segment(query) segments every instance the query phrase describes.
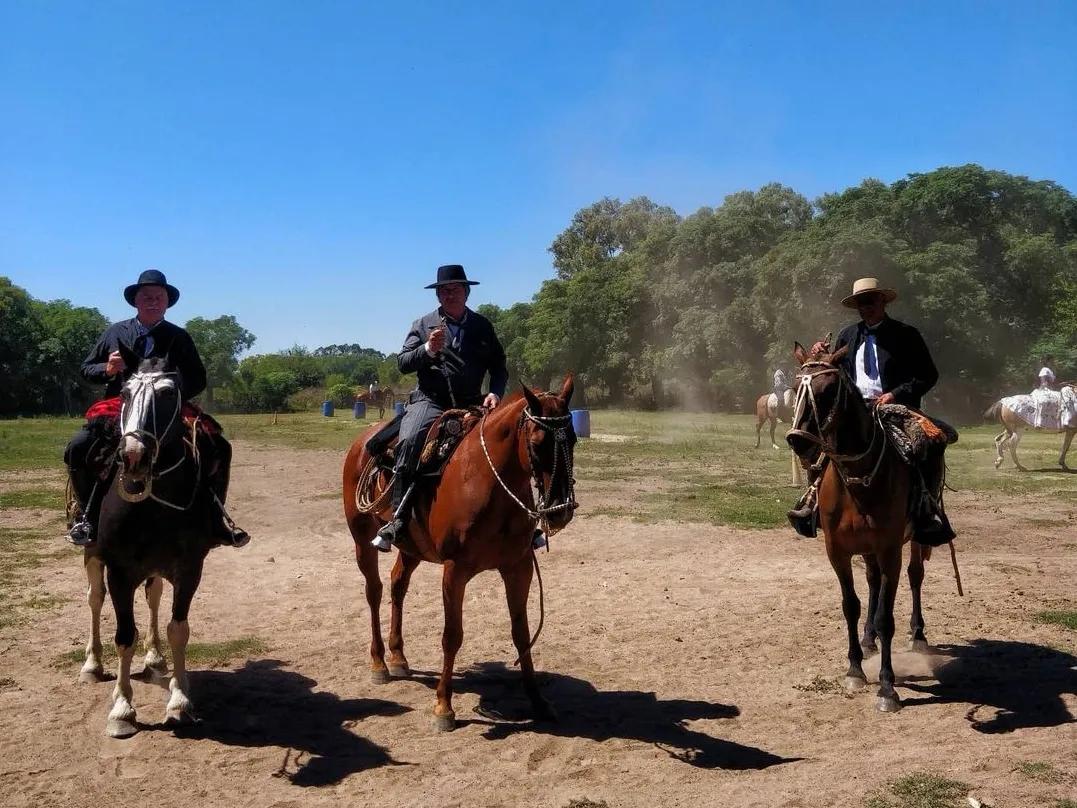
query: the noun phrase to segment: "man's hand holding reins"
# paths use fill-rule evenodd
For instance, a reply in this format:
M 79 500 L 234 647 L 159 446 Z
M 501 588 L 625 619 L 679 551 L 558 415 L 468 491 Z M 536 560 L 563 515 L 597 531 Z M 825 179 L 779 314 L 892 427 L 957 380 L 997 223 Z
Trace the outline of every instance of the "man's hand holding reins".
M 447 337 L 445 328 L 441 327 L 437 327 L 431 331 L 425 346 L 427 353 L 431 356 L 436 356 L 444 349 Z
M 126 369 L 126 365 L 119 351 L 112 351 L 109 355 L 104 372 L 109 376 L 114 376 L 122 372 Z
M 493 410 L 500 404 L 500 398 L 492 392 L 487 394 L 483 402 L 482 407 L 487 410 Z

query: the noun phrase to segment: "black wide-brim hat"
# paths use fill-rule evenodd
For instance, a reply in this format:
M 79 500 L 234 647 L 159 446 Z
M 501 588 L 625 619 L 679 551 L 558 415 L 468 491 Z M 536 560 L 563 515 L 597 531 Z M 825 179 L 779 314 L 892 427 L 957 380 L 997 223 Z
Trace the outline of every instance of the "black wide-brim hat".
M 165 274 L 155 269 L 150 269 L 141 273 L 136 283 L 128 286 L 124 290 L 124 297 L 130 305 L 135 306 L 135 297 L 140 287 L 153 285 L 165 288 L 168 296 L 168 307 L 174 306 L 180 297 L 180 291 L 175 287 L 167 283 Z
M 465 273 L 463 266 L 454 264 L 440 266 L 437 270 L 437 279 L 435 283 L 428 285 L 423 288 L 430 289 L 435 289 L 444 285 L 456 283 L 464 284 L 470 286 L 479 284 L 479 282 L 468 280 Z

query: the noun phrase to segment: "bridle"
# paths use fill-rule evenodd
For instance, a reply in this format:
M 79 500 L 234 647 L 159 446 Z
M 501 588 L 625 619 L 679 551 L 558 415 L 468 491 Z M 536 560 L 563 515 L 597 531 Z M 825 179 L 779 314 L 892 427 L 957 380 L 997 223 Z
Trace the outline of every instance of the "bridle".
M 872 433 L 867 448 L 858 454 L 846 454 L 839 452 L 829 437 L 833 434 L 837 413 L 846 407 L 850 395 L 860 396 L 854 384 L 846 371 L 839 366 L 820 360 L 811 360 L 802 365 L 794 408 L 793 425 L 801 422 L 805 409 L 809 407 L 819 430 L 818 434 L 794 427 L 786 434 L 802 438 L 816 445 L 833 463 L 840 477 L 846 485 L 870 486 L 881 466 L 886 450 L 887 440 L 878 410 L 871 413 Z M 815 378 L 832 374 L 837 376 L 838 390 L 837 397 L 825 420 L 821 420 L 813 386 Z M 878 442 L 878 455 L 869 473 L 860 477 L 849 473 L 848 465 L 863 460 L 875 451 Z
M 157 472 L 156 466 L 160 452 L 160 436 L 168 435 L 182 412 L 182 402 L 178 386 L 175 404 L 164 430 L 158 430 L 155 388 L 157 382 L 163 378 L 180 376 L 175 372 L 153 371 L 134 374 L 126 384 L 131 388 L 130 402 L 140 397 L 149 401 L 149 414 L 152 421 L 153 431 L 137 428 L 123 432 L 120 436 L 120 453 L 126 437 L 133 437 L 151 448 L 149 471 L 142 490 L 134 493 L 128 491 L 125 485 L 125 472 L 121 464 L 117 492 L 121 498 L 130 503 L 137 503 L 149 498 L 174 510 L 185 511 L 192 507 L 197 496 L 201 474 L 201 466 L 198 455 L 197 442 L 193 437 L 197 428 L 197 421 L 194 427 L 191 440 L 183 439 L 193 450 L 197 474 L 190 501 L 184 506 L 165 500 L 153 493 L 153 483 L 183 465 L 187 460 L 186 451 L 182 451 L 178 460 L 166 469 Z M 128 399 L 121 406 L 120 421 L 121 429 L 127 420 Z
M 538 460 L 530 440 L 526 439 L 530 480 L 538 491 L 537 508 L 531 509 L 509 488 L 500 475 L 489 453 L 485 440 L 484 429 L 487 413 L 483 415 L 479 428 L 482 449 L 496 480 L 513 501 L 533 520 L 542 524 L 548 530 L 547 515 L 563 510 L 577 508 L 574 490 L 573 461 L 570 438 L 574 435 L 570 414 L 559 416 L 534 415 L 526 405 L 515 427 L 518 435 L 528 420 L 551 436 L 554 442 L 549 491 L 546 490 Z M 559 467 L 565 475 L 567 490 L 566 498 L 562 503 L 554 505 L 548 504 L 552 497 Z

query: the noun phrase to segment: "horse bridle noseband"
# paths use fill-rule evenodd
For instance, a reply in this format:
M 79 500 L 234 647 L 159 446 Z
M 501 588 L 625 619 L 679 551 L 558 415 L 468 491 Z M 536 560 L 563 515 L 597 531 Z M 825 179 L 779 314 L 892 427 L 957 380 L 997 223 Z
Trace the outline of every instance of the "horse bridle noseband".
M 819 435 L 794 427 L 786 435 L 795 435 L 819 446 L 820 450 L 833 462 L 836 470 L 846 485 L 870 486 L 880 468 L 886 449 L 885 431 L 878 410 L 870 414 L 873 426 L 871 438 L 865 451 L 854 455 L 840 453 L 827 439 L 832 430 L 837 413 L 845 404 L 851 391 L 855 387 L 847 372 L 839 366 L 820 360 L 811 360 L 801 365 L 801 370 L 815 368 L 809 372 L 798 374 L 799 382 L 793 417 L 794 425 L 800 422 L 805 406 L 810 406 L 819 431 Z M 839 387 L 838 397 L 824 421 L 821 421 L 812 383 L 815 378 L 830 374 L 837 374 Z M 862 476 L 851 475 L 843 465 L 859 461 L 871 454 L 879 437 L 882 439 L 877 458 L 870 472 Z
M 149 465 L 149 472 L 142 491 L 133 494 L 125 489 L 125 473 L 121 467 L 117 489 L 120 497 L 129 503 L 138 503 L 150 498 L 162 505 L 181 511 L 189 510 L 193 506 L 199 487 L 197 479 L 193 488 L 191 500 L 184 507 L 158 497 L 152 490 L 154 481 L 163 477 L 178 468 L 186 462 L 186 452 L 181 452 L 179 459 L 171 466 L 159 472 L 155 469 L 160 450 L 160 438 L 157 433 L 142 429 L 134 429 L 120 435 L 120 448 L 125 437 L 134 437 L 144 443 L 152 443 L 152 453 Z M 152 386 L 162 377 L 178 377 L 179 373 L 173 372 L 155 371 L 149 374 L 139 373 L 132 377 L 138 384 L 138 390 L 132 393 L 132 399 L 148 384 Z M 176 405 L 164 430 L 160 434 L 167 435 L 182 411 L 182 400 L 177 386 Z M 150 408 L 155 431 L 157 426 L 156 395 L 151 397 Z M 194 452 L 199 478 L 201 474 L 201 464 L 198 460 L 197 441 L 191 439 L 190 444 Z M 124 425 L 127 402 L 123 403 L 120 414 L 120 427 Z
M 551 483 L 548 493 L 542 480 L 542 475 L 530 440 L 526 441 L 530 470 L 530 478 L 539 492 L 538 507 L 532 510 L 508 487 L 498 472 L 488 451 L 484 434 L 485 412 L 480 423 L 480 442 L 485 456 L 496 480 L 517 505 L 535 521 L 545 523 L 547 515 L 562 510 L 577 507 L 574 491 L 573 465 L 572 454 L 567 449 L 572 433 L 571 414 L 560 416 L 547 416 L 535 415 L 525 406 L 516 425 L 516 432 L 520 430 L 526 418 L 548 434 L 552 434 L 554 442 L 553 461 L 550 471 Z M 553 494 L 554 482 L 559 466 L 563 466 L 568 488 L 566 500 L 559 505 L 547 505 L 548 499 Z

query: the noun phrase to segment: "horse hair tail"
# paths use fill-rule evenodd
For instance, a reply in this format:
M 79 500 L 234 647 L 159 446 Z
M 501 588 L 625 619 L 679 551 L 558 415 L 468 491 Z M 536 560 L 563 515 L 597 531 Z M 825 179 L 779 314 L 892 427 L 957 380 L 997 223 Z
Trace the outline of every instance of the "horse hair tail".
M 994 403 L 982 414 L 985 421 L 995 422 L 999 420 L 1000 412 L 1002 404 L 1001 400 L 999 400 Z

